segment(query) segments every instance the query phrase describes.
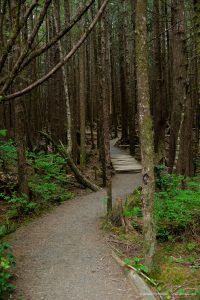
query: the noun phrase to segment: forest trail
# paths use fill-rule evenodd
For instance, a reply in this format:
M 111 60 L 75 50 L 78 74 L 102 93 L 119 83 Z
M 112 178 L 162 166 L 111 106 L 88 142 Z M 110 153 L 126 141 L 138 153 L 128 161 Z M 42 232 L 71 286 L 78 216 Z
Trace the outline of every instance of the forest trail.
M 128 172 L 135 173 L 140 173 L 142 169 L 142 168 L 141 164 L 138 163 L 134 157 L 129 154 L 126 150 L 122 150 L 116 147 L 114 147 L 115 142 L 116 144 L 117 139 L 113 139 L 111 142 L 112 151 L 111 152 L 111 160 L 114 170 L 118 173 Z
M 127 300 L 142 299 L 137 290 L 132 287 L 120 268 L 115 262 L 110 254 L 110 250 L 107 245 L 100 229 L 100 218 L 105 215 L 106 209 L 105 198 L 106 192 L 103 190 L 96 193 L 90 193 L 89 195 L 78 197 L 61 205 L 49 213 L 21 228 L 14 233 L 11 241 L 17 261 L 17 266 L 16 273 L 18 277 L 16 284 L 18 288 L 18 292 L 14 295 L 14 299 L 19 299 L 19 296 L 23 296 L 26 300 L 101 300 Z M 141 174 L 116 174 L 113 178 L 113 198 L 120 197 L 124 197 L 140 184 L 141 180 Z M 124 152 L 115 148 L 111 144 L 111 154 L 117 151 Z

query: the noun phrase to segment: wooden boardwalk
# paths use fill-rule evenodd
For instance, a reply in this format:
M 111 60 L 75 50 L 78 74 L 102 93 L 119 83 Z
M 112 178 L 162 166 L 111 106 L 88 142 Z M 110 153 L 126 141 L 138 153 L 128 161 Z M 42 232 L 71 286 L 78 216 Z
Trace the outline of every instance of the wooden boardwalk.
M 135 158 L 128 154 L 127 152 L 116 147 L 112 144 L 111 145 L 111 159 L 112 165 L 114 169 L 117 173 L 123 173 L 127 172 L 134 173 L 140 173 L 142 169 L 142 168 L 141 164 L 137 162 Z

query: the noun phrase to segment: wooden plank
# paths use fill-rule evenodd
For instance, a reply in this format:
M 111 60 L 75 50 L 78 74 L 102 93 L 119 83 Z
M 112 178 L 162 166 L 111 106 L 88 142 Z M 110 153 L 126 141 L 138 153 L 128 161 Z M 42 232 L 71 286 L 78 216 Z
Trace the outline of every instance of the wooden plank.
M 124 160 L 125 161 L 120 161 L 116 160 L 116 161 L 111 160 L 113 164 L 127 164 L 136 165 L 140 165 L 137 161 L 131 160 L 132 161 L 128 160 L 126 161 Z
M 127 162 L 138 163 L 136 159 L 132 158 L 128 158 L 118 159 L 112 159 L 112 158 L 110 159 L 114 162 Z
M 136 173 L 140 173 L 142 169 L 142 168 L 141 164 L 138 163 L 136 159 L 129 154 L 125 154 L 127 153 L 123 154 L 115 154 L 111 155 L 111 160 L 113 167 L 117 173 L 128 172 Z
M 117 164 L 115 165 L 114 166 L 114 167 L 123 168 L 142 168 L 142 166 L 138 164 L 127 164 L 125 165 Z
M 141 169 L 115 169 L 116 173 L 141 173 Z
M 114 169 L 119 170 L 141 170 L 141 167 L 126 166 L 121 167 L 123 166 L 118 166 Z
M 114 167 L 113 165 L 114 169 L 121 169 L 119 168 L 124 169 L 132 169 L 130 168 L 135 169 L 141 169 L 143 168 L 139 165 L 114 165 Z
M 123 165 L 121 166 L 126 165 L 134 165 L 132 166 L 136 165 L 140 165 L 135 162 L 112 162 L 113 165 Z
M 118 157 L 120 158 L 116 157 L 113 158 L 111 157 L 112 160 L 134 160 L 134 161 L 136 160 L 132 157 L 122 157 L 124 158 Z
M 126 159 L 135 159 L 131 156 L 127 156 L 129 155 L 125 156 L 111 156 L 111 159 L 115 160 L 118 159 L 116 160 L 121 159 L 123 159 L 121 160 Z
M 132 167 L 131 166 L 133 167 L 138 166 L 136 167 L 140 167 L 140 165 L 135 163 L 126 163 L 120 164 L 122 163 L 117 163 L 113 164 L 113 163 L 111 164 L 115 167 L 116 166 L 123 166 L 121 167 L 126 166 L 126 167 L 128 166 Z

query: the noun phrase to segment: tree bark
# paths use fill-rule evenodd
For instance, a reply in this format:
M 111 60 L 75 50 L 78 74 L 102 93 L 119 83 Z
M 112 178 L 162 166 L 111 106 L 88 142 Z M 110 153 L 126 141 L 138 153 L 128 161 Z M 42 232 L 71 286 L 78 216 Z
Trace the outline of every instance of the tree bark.
M 24 104 L 22 99 L 18 99 L 15 103 L 15 130 L 16 128 L 15 138 L 17 146 L 18 162 L 18 191 L 19 195 L 23 196 L 24 195 L 29 196 L 29 191 L 27 175 L 27 171 L 26 152 L 26 145 L 24 127 L 25 129 L 25 122 L 24 117 L 25 119 L 24 110 Z
M 80 80 L 80 84 L 79 89 L 80 89 L 79 93 L 80 93 L 79 101 L 80 105 L 79 104 L 80 110 L 80 165 L 82 169 L 85 166 L 86 162 L 86 132 L 85 134 L 86 126 L 86 114 L 85 112 L 86 108 L 85 89 L 85 66 L 84 62 L 85 54 L 85 45 L 82 45 L 81 49 L 80 47 L 79 58 L 79 64 Z
M 145 264 L 151 269 L 153 265 L 153 258 L 155 253 L 156 239 L 154 216 L 154 194 L 155 190 L 154 171 L 154 149 L 153 145 L 154 141 L 153 137 L 152 120 L 150 112 L 150 99 L 148 75 L 148 64 L 147 41 L 147 0 L 142 1 L 137 1 L 136 8 L 136 53 L 137 71 L 138 93 L 138 108 L 139 116 L 140 138 L 142 161 L 142 171 L 143 181 L 142 192 L 143 214 L 143 223 L 144 245 L 144 252 Z
M 63 81 L 64 91 L 65 100 L 67 113 L 66 117 L 67 121 L 67 136 L 68 152 L 71 153 L 72 149 L 72 128 L 71 111 L 69 93 L 68 86 L 68 82 L 67 73 L 64 65 L 61 68 Z M 58 4 L 58 0 L 54 0 L 53 3 L 54 15 L 56 31 L 56 33 L 57 35 L 60 29 L 60 16 Z M 58 40 L 59 59 L 60 61 L 63 60 L 64 54 L 64 52 L 62 47 L 61 40 Z
M 177 155 L 179 155 L 176 150 L 179 142 L 178 138 L 179 136 L 182 114 L 185 106 L 186 96 L 187 98 L 186 91 L 187 65 L 186 47 L 185 38 L 185 23 L 184 4 L 184 0 L 173 0 L 172 3 L 172 47 L 173 69 L 173 104 L 171 116 L 170 130 L 169 161 L 169 171 L 172 172 L 176 166 L 174 164 L 176 158 L 177 161 Z

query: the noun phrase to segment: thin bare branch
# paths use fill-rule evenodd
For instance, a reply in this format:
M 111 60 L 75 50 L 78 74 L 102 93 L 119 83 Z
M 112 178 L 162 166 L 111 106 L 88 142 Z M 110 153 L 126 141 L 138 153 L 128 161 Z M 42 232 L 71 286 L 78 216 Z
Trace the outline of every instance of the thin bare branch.
M 68 54 L 52 69 L 45 75 L 24 89 L 15 93 L 5 96 L 1 95 L 0 97 L 0 101 L 5 101 L 19 97 L 29 92 L 33 89 L 40 85 L 48 79 L 55 73 L 65 64 L 66 64 L 69 60 L 75 53 L 80 47 L 86 39 L 100 18 L 104 11 L 107 5 L 109 0 L 105 0 L 99 10 L 92 22 L 85 33 L 84 33 L 80 39 L 74 46 Z
M 29 8 L 25 15 L 21 20 L 21 21 L 14 32 L 13 33 L 10 40 L 9 39 L 7 46 L 6 44 L 6 48 L 3 51 L 2 57 L 0 59 L 0 72 L 1 72 L 7 59 L 8 55 L 12 49 L 15 44 L 15 42 L 20 32 L 27 20 L 30 15 L 34 9 L 38 4 L 38 0 L 35 0 L 31 6 Z
M 26 67 L 32 60 L 45 52 L 50 48 L 57 43 L 57 41 L 70 31 L 88 10 L 95 1 L 96 0 L 90 0 L 90 2 L 83 8 L 81 7 L 78 12 L 76 16 L 71 20 L 69 24 L 68 23 L 64 29 L 63 29 L 55 36 L 45 45 L 39 49 L 38 49 L 31 53 L 27 59 L 25 60 L 20 69 L 20 71 Z
M 22 52 L 20 56 L 14 66 L 13 69 L 9 75 L 9 76 L 3 87 L 1 92 L 2 94 L 6 92 L 12 83 L 17 74 L 20 67 L 28 53 L 29 49 L 30 49 L 39 30 L 43 22 L 45 16 L 47 12 L 48 8 L 51 3 L 52 0 L 46 0 L 43 8 L 42 11 L 41 11 L 36 24 L 28 40 L 28 42 L 26 46 Z

